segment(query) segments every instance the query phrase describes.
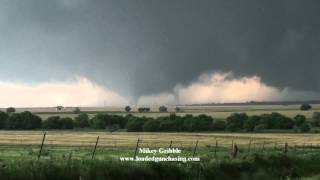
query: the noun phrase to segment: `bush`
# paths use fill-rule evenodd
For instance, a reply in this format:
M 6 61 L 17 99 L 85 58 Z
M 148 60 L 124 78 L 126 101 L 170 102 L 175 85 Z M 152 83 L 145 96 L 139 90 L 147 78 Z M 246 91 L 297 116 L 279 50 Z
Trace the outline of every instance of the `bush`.
M 6 110 L 7 113 L 12 113 L 16 112 L 16 109 L 13 107 L 8 107 Z
M 145 118 L 131 117 L 130 117 L 127 124 L 126 125 L 127 131 L 130 132 L 141 132 L 143 130 L 143 126 L 146 121 L 146 119 Z
M 80 128 L 84 128 L 89 127 L 89 117 L 87 113 L 81 113 L 76 117 L 75 118 L 75 126 Z
M 147 120 L 144 124 L 143 127 L 143 131 L 146 132 L 159 132 L 160 130 L 160 122 L 158 120 L 150 119 L 151 120 Z
M 267 129 L 267 125 L 265 124 L 259 124 L 255 126 L 254 131 L 255 132 L 260 132 L 266 129 Z
M 313 109 L 311 108 L 313 107 L 309 104 L 303 104 L 300 106 L 300 110 L 305 111 Z
M 312 121 L 312 125 L 318 127 L 320 126 L 320 112 L 314 112 L 313 114 Z
M 81 111 L 79 107 L 76 107 L 73 112 L 73 113 L 77 114 L 81 113 Z
M 2 111 L 0 111 L 0 129 L 4 129 L 6 126 L 7 120 L 9 116 L 8 115 L 8 114 Z
M 143 112 L 150 112 L 150 108 L 143 107 L 139 107 L 141 108 L 138 108 L 138 112 L 142 113 Z
M 47 120 L 43 122 L 43 128 L 48 129 L 61 129 L 62 125 L 61 124 L 60 116 L 52 116 L 48 118 L 47 119 Z
M 26 112 L 12 114 L 8 119 L 6 125 L 8 129 L 24 129 L 28 130 L 33 129 L 37 129 L 41 127 L 41 123 L 42 121 L 40 117 L 33 114 L 31 112 L 25 111 Z
M 306 123 L 303 123 L 300 127 L 300 131 L 303 132 L 308 132 L 312 129 L 311 128 L 309 124 L 305 122 Z
M 242 128 L 244 123 L 248 118 L 247 114 L 245 113 L 235 113 L 231 114 L 228 118 L 227 116 L 226 122 L 227 120 L 227 126 L 234 127 L 238 128 L 236 129 L 240 129 Z
M 125 109 L 126 112 L 130 112 L 131 111 L 131 107 L 130 106 L 126 106 Z
M 127 118 L 122 116 L 114 115 L 103 114 L 99 113 L 100 114 L 96 114 L 89 122 L 90 126 L 95 129 L 104 129 L 111 126 L 115 124 L 118 124 L 120 128 L 124 128 L 127 122 Z
M 305 123 L 306 119 L 307 118 L 303 115 L 296 115 L 294 118 L 295 125 L 299 127 L 303 124 Z
M 217 131 L 222 131 L 226 129 L 226 122 L 221 120 L 214 120 L 212 124 L 212 130 Z
M 294 121 L 291 119 L 279 113 L 272 113 L 270 114 L 264 114 L 260 116 L 260 119 L 259 124 L 265 124 L 267 129 L 289 129 L 293 128 L 294 124 Z
M 60 121 L 61 126 L 60 129 L 73 129 L 74 125 L 74 123 L 72 119 L 68 117 L 65 117 L 60 119 L 61 123 Z
M 167 107 L 163 106 L 160 106 L 159 108 L 159 112 L 167 112 Z
M 250 116 L 249 118 L 245 120 L 243 128 L 247 131 L 250 132 L 254 131 L 255 126 L 259 123 L 260 119 L 260 117 L 258 116 Z

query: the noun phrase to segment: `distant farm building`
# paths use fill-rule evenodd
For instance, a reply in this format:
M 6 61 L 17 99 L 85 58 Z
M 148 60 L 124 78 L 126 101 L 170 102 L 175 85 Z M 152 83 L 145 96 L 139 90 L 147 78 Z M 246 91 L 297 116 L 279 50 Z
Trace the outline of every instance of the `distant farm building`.
M 65 108 L 62 106 L 57 106 L 56 109 L 56 111 L 61 111 Z

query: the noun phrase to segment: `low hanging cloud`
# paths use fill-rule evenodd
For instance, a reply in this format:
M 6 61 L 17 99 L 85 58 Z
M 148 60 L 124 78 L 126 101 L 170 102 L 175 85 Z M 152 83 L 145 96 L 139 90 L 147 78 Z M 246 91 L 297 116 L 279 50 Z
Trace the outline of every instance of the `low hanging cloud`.
M 288 88 L 279 89 L 271 86 L 269 86 L 262 82 L 260 77 L 255 76 L 235 78 L 232 73 L 215 73 L 211 74 L 205 74 L 200 76 L 198 80 L 185 86 L 180 84 L 176 85 L 172 93 L 158 94 L 160 95 L 142 96 L 137 102 L 143 102 L 143 104 L 152 104 L 156 101 L 166 105 L 183 104 L 219 103 L 237 102 L 260 101 L 303 100 L 308 100 L 319 99 L 320 95 L 319 93 L 295 90 Z
M 67 106 L 104 106 L 102 105 L 111 106 L 121 106 L 125 105 L 129 103 L 128 99 L 122 96 L 115 92 L 97 84 L 85 78 L 79 78 L 73 81 L 65 82 L 49 82 L 32 85 L 23 84 L 19 83 L 0 82 L 0 87 L 1 91 L 0 96 L 0 107 L 6 107 L 10 106 L 21 107 L 48 107 L 60 105 Z

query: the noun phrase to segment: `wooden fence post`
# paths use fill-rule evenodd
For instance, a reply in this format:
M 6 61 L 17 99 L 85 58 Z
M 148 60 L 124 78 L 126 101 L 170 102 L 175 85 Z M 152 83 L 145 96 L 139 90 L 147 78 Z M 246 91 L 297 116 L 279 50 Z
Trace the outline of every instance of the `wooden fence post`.
M 139 144 L 140 140 L 139 137 L 136 144 L 136 145 L 134 157 L 136 160 L 136 156 Z
M 261 152 L 265 151 L 264 150 L 265 145 L 265 141 L 263 141 Z
M 38 161 L 40 159 L 43 147 L 46 135 L 46 131 L 43 136 L 42 142 L 39 152 L 38 157 Z
M 94 149 L 92 155 L 92 159 L 94 159 L 95 154 L 98 143 L 99 139 L 99 136 L 98 136 L 96 141 Z
M 194 157 L 197 149 L 198 144 L 198 140 L 197 139 L 196 143 L 193 154 L 193 158 Z
M 286 141 L 284 148 L 284 153 L 287 154 L 288 150 L 288 143 Z
M 252 142 L 251 138 L 249 142 L 248 152 L 250 153 L 251 149 L 251 140 Z
M 218 140 L 216 140 L 215 148 L 214 155 L 215 159 L 216 157 L 218 145 Z

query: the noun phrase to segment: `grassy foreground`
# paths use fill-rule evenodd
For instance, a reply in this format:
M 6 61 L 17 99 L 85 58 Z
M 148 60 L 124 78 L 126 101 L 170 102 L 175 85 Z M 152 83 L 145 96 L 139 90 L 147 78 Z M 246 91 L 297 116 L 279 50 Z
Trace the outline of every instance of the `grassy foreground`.
M 1 160 L 0 165 L 0 179 L 4 180 L 9 179 L 31 179 L 35 180 L 40 179 L 57 179 L 61 180 L 66 179 L 117 179 L 164 179 L 168 180 L 173 179 L 207 179 L 244 180 L 257 179 L 261 180 L 284 179 L 297 179 L 306 178 L 311 179 L 319 177 L 320 163 L 320 154 L 307 155 L 303 156 L 288 156 L 281 154 L 277 154 L 261 155 L 254 154 L 231 160 L 229 159 L 214 160 L 216 159 L 208 159 L 199 163 L 178 163 L 174 162 L 170 163 L 130 162 L 120 162 L 112 159 L 96 160 L 59 159 L 26 160 L 22 158 L 17 160 Z

